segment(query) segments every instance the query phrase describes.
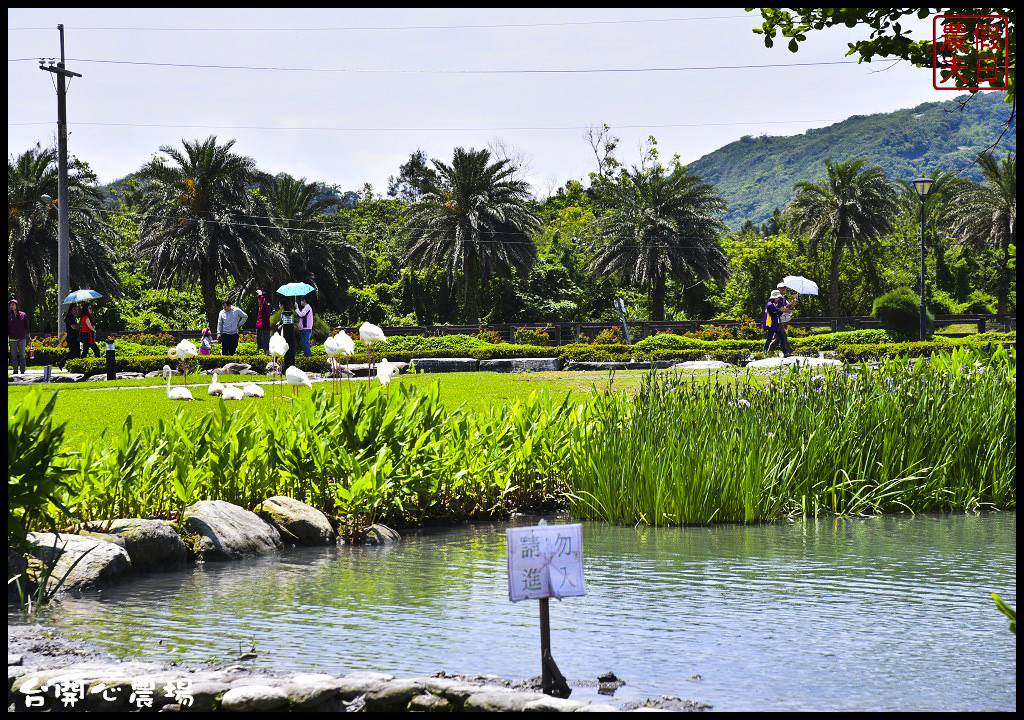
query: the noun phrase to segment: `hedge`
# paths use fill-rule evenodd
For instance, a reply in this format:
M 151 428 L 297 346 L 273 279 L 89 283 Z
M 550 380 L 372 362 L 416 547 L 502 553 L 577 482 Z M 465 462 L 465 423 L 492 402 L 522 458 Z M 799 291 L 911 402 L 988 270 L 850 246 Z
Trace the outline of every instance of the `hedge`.
M 1003 340 L 991 340 L 987 342 L 978 342 L 967 338 L 959 340 L 933 341 L 896 343 L 862 344 L 849 345 L 841 347 L 836 351 L 837 357 L 845 362 L 850 363 L 872 360 L 882 360 L 895 357 L 912 357 L 927 356 L 940 352 L 950 351 L 955 348 L 962 347 L 971 347 L 977 349 L 986 349 Z

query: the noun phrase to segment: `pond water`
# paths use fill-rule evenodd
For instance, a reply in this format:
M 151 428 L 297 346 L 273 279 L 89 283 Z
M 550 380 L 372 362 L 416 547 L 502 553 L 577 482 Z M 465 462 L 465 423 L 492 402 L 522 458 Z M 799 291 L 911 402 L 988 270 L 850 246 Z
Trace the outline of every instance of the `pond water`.
M 1015 512 L 968 516 L 894 516 L 866 519 L 831 518 L 768 526 L 655 529 L 583 524 L 587 597 L 550 601 L 553 655 L 569 681 L 592 681 L 609 669 L 625 680 L 613 703 L 668 694 L 711 704 L 717 710 L 1014 710 L 1016 706 L 1016 641 L 989 594 L 995 591 L 1016 607 Z M 244 563 L 211 563 L 177 572 L 143 576 L 126 585 L 62 602 L 47 618 L 68 634 L 125 657 L 189 662 L 228 661 L 255 641 L 258 667 L 339 673 L 371 668 L 405 677 L 442 671 L 524 678 L 539 674 L 538 602 L 508 602 L 503 523 L 477 523 L 453 528 L 409 532 L 395 548 L 295 549 Z M 603 699 L 592 686 L 574 688 L 573 699 Z

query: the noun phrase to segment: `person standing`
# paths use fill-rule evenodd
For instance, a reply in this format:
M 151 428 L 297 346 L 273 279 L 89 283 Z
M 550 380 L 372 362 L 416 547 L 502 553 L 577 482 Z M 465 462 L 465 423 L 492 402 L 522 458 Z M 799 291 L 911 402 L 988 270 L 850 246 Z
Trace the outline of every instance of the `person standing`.
M 89 349 L 93 350 L 97 359 L 102 356 L 95 341 L 96 329 L 91 318 L 93 311 L 91 304 L 87 304 L 84 308 L 80 326 L 82 351 L 81 355 L 84 359 L 88 354 Z
M 74 304 L 70 304 L 63 317 L 68 348 L 67 355 L 59 362 L 58 366 L 62 371 L 68 361 L 80 357 L 81 352 L 80 337 L 80 321 L 77 314 L 77 306 Z
M 280 300 L 280 318 L 278 323 L 278 327 L 289 348 L 282 361 L 281 374 L 289 367 L 295 364 L 295 329 L 294 322 L 295 318 L 294 313 L 285 299 Z
M 247 315 L 239 308 L 234 308 L 226 298 L 223 302 L 223 310 L 218 314 L 217 327 L 217 341 L 222 343 L 222 354 L 226 356 L 235 354 L 238 346 L 240 329 L 247 319 Z
M 9 302 L 8 323 L 8 333 L 10 362 L 14 373 L 26 373 L 26 346 L 31 340 L 29 321 L 27 314 L 19 310 L 19 302 L 12 298 Z
M 208 356 L 212 354 L 212 339 L 210 330 L 207 326 L 202 331 L 200 342 L 198 350 L 199 355 Z
M 766 331 L 766 338 L 764 352 L 768 354 L 775 338 L 779 339 L 784 357 L 788 357 L 790 354 L 782 321 L 781 322 L 782 311 L 777 301 L 782 297 L 782 293 L 777 289 L 772 291 L 769 300 L 766 304 L 762 324 Z
M 303 352 L 306 357 L 312 357 L 311 346 L 311 337 L 313 325 L 313 314 L 312 307 L 306 302 L 305 298 L 300 298 L 297 309 L 297 313 L 299 321 L 299 328 Z
M 256 323 L 255 322 L 258 349 L 264 353 L 269 355 L 269 343 L 271 324 L 271 308 L 262 290 L 257 290 L 258 300 L 258 309 Z

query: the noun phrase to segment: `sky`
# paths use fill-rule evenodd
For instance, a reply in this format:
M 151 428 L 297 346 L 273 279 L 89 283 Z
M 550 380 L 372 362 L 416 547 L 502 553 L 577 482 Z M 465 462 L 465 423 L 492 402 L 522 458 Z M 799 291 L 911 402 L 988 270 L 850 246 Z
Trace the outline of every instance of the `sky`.
M 524 175 L 541 198 L 596 169 L 584 129 L 607 123 L 619 140 L 618 160 L 639 165 L 642 143 L 654 134 L 662 157 L 690 162 L 747 134 L 791 135 L 838 122 L 852 115 L 886 112 L 956 95 L 932 89 L 931 71 L 893 62 L 766 67 L 773 64 L 845 62 L 849 42 L 866 37 L 868 30 L 841 27 L 810 34 L 796 55 L 779 43 L 770 50 L 751 29 L 760 25 L 760 15 L 737 9 L 231 9 L 188 10 L 8 8 L 8 154 L 56 143 L 56 95 L 52 74 L 39 70 L 38 57 L 60 57 L 57 23 L 64 23 L 67 68 L 84 76 L 71 81 L 68 91 L 69 152 L 88 162 L 104 184 L 138 169 L 165 146 L 215 135 L 222 141 L 235 138 L 234 151 L 252 157 L 262 169 L 358 190 L 368 181 L 379 194 L 415 149 L 450 163 L 454 147 L 504 147 L 525 164 Z M 931 37 L 931 21 L 904 22 L 922 39 Z M 302 70 L 185 67 L 181 65 L 229 65 Z M 590 72 L 506 72 L 513 71 L 585 70 Z

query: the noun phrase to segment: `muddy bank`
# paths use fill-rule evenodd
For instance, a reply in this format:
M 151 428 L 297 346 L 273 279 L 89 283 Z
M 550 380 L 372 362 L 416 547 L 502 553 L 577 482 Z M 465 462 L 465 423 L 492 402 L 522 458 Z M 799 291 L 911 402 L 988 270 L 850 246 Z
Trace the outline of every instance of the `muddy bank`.
M 394 712 L 398 711 L 571 712 L 616 712 L 622 710 L 705 710 L 708 706 L 672 698 L 642 701 L 619 708 L 607 703 L 592 703 L 549 697 L 539 692 L 538 679 L 510 680 L 490 675 L 445 675 L 402 679 L 375 671 L 361 671 L 339 676 L 317 673 L 276 673 L 238 665 L 195 667 L 121 660 L 61 635 L 58 631 L 38 625 L 8 625 L 8 711 L 70 710 L 91 711 L 208 711 L 239 712 L 273 711 Z

